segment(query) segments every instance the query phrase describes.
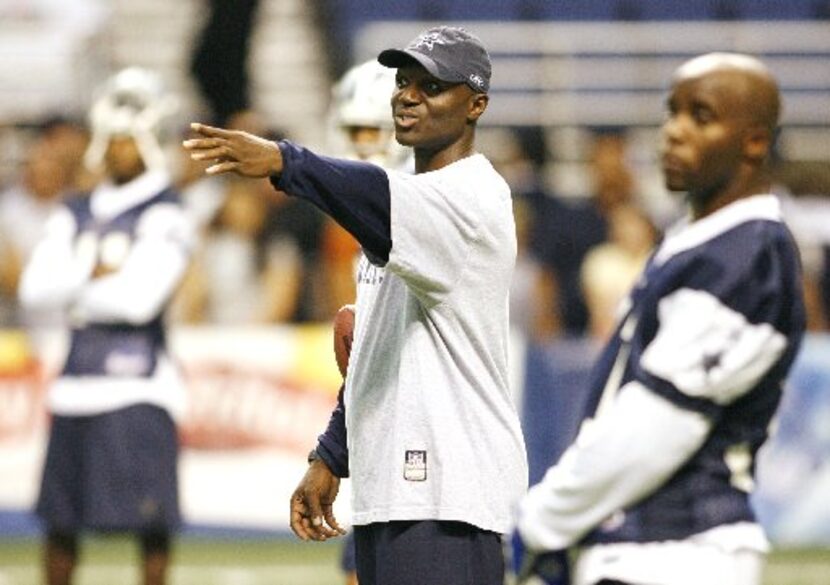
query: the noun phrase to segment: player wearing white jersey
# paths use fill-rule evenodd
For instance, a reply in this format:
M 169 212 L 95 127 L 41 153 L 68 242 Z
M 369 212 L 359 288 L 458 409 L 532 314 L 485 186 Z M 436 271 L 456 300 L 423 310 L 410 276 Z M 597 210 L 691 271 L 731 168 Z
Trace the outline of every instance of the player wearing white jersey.
M 88 195 L 72 198 L 50 218 L 44 240 L 38 245 L 24 273 L 19 293 L 23 304 L 34 307 L 52 307 L 64 310 L 72 327 L 69 351 L 62 371 L 50 389 L 47 402 L 53 418 L 37 511 L 47 526 L 46 577 L 48 585 L 70 584 L 77 559 L 78 535 L 83 530 L 126 531 L 139 535 L 143 552 L 144 585 L 160 585 L 165 581 L 170 535 L 179 522 L 177 486 L 177 439 L 174 421 L 183 411 L 183 392 L 165 348 L 163 312 L 187 266 L 192 232 L 167 174 L 157 139 L 158 127 L 167 109 L 160 81 L 148 71 L 131 69 L 120 72 L 105 86 L 91 113 L 93 140 L 88 155 L 89 165 L 103 164 L 106 180 Z
M 663 132 L 663 169 L 668 189 L 687 192 L 691 218 L 668 233 L 649 261 L 621 314 L 619 325 L 593 372 L 587 416 L 575 441 L 520 504 L 519 533 L 532 553 L 523 562 L 523 576 L 550 571 L 557 552 L 580 544 L 575 571 L 575 585 L 759 585 L 766 539 L 749 506 L 756 453 L 765 440 L 782 392 L 782 387 L 804 334 L 805 318 L 798 253 L 770 187 L 766 165 L 779 115 L 779 92 L 775 80 L 761 62 L 745 55 L 711 54 L 688 61 L 674 74 Z
M 184 143 L 195 159 L 213 161 L 208 173 L 234 172 L 251 177 L 269 176 L 282 191 L 310 200 L 341 223 L 362 245 L 367 259 L 360 264 L 355 333 L 344 399 L 319 443 L 314 460 L 292 499 L 292 527 L 300 537 L 322 540 L 341 533 L 331 510 L 340 477 L 352 477 L 358 575 L 361 585 L 447 583 L 477 585 L 502 585 L 503 567 L 500 535 L 511 527 L 511 508 L 526 488 L 527 470 L 522 433 L 509 393 L 507 372 L 508 292 L 517 250 L 509 187 L 484 156 L 474 151 L 475 126 L 488 104 L 490 58 L 479 40 L 461 28 L 437 27 L 424 32 L 405 49 L 382 51 L 378 61 L 397 70 L 392 110 L 397 141 L 414 148 L 416 175 L 385 171 L 373 165 L 320 157 L 288 142 L 272 143 L 244 133 L 193 125 L 201 137 Z

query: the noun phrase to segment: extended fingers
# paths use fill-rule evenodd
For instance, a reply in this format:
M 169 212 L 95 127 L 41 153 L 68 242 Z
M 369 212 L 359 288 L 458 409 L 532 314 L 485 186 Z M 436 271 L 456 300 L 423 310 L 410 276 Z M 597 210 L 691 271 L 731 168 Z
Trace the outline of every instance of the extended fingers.
M 191 151 L 190 155 L 193 160 L 203 161 L 214 160 L 226 160 L 232 158 L 230 150 L 225 145 L 220 147 Z
M 211 137 L 220 137 L 227 138 L 233 135 L 234 131 L 211 126 L 199 123 L 191 123 L 190 126 L 192 130 L 204 136 Z
M 238 170 L 240 166 L 240 163 L 235 161 L 227 161 L 214 164 L 208 167 L 205 171 L 208 175 L 216 175 L 230 172 Z
M 224 138 L 193 138 L 182 141 L 182 144 L 187 150 L 196 151 L 215 148 L 226 145 L 228 141 Z

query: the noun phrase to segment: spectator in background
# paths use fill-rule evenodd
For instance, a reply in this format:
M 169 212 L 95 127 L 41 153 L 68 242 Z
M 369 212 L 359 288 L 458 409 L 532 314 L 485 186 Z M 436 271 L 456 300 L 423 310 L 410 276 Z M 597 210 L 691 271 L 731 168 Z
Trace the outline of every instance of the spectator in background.
M 198 250 L 175 302 L 176 319 L 190 323 L 242 324 L 280 323 L 327 319 L 332 314 L 323 312 L 318 264 L 323 215 L 310 204 L 275 191 L 268 181 L 248 181 L 235 177 L 220 178 L 208 177 L 199 182 L 211 182 L 221 188 L 219 206 L 204 229 Z M 259 116 L 249 110 L 231 116 L 231 127 L 276 138 L 279 134 L 267 129 Z M 203 195 L 203 188 L 193 195 Z M 203 166 L 195 163 L 197 169 Z
M 248 62 L 251 34 L 257 18 L 260 0 L 207 0 L 208 16 L 194 46 L 191 64 L 191 70 L 204 98 L 210 106 L 214 122 L 223 125 L 231 123 L 229 118 L 251 108 Z
M 27 150 L 19 180 L 0 194 L 0 286 L 2 322 L 5 326 L 58 326 L 64 321 L 58 311 L 21 311 L 17 302 L 17 290 L 21 272 L 37 243 L 43 237 L 46 220 L 60 205 L 65 195 L 75 190 L 79 185 L 84 150 L 88 141 L 85 129 L 67 120 L 56 118 L 49 118 L 39 127 L 33 140 Z
M 44 552 L 47 585 L 71 584 L 78 558 L 79 538 L 83 530 L 123 531 L 136 535 L 141 545 L 143 584 L 162 585 L 166 579 L 172 531 L 179 525 L 176 418 L 182 414 L 184 396 L 174 366 L 166 353 L 163 313 L 185 269 L 192 243 L 192 231 L 171 184 L 158 138 L 163 120 L 170 112 L 160 80 L 148 71 L 133 68 L 118 73 L 105 86 L 91 109 L 92 139 L 86 162 L 103 170 L 106 179 L 87 196 L 72 198 L 53 213 L 21 279 L 20 296 L 24 306 L 64 310 L 73 325 L 69 350 L 62 372 L 50 388 L 47 400 L 52 422 L 37 509 L 46 529 Z
M 258 245 L 268 210 L 268 201 L 256 195 L 257 184 L 244 185 L 237 181 L 229 181 L 224 187 L 223 200 L 213 219 L 204 232 L 193 262 L 177 299 L 176 318 L 187 322 L 224 324 L 228 325 L 262 323 L 265 319 L 267 301 L 263 275 L 265 259 L 260 255 L 265 252 Z M 274 291 L 281 294 L 287 292 L 293 297 L 293 290 L 287 291 L 288 287 L 284 286 Z
M 321 217 L 313 210 L 299 209 L 296 202 L 279 193 L 273 194 L 271 184 L 230 180 L 225 183 L 224 199 L 213 220 L 205 229 L 193 262 L 176 300 L 176 319 L 182 322 L 233 325 L 296 322 L 318 318 L 313 291 L 314 268 Z
M 616 324 L 621 303 L 637 280 L 656 241 L 656 230 L 643 211 L 633 204 L 625 203 L 615 206 L 609 213 L 608 240 L 590 249 L 584 258 L 580 273 L 580 280 L 589 316 L 588 334 L 604 342 L 611 334 Z
M 517 239 L 517 257 L 510 294 L 510 315 L 511 327 L 522 332 L 529 340 L 544 341 L 562 333 L 562 319 L 559 309 L 559 284 L 555 274 L 547 264 L 540 260 L 536 250 L 532 246 L 533 235 L 537 229 L 538 211 L 550 196 L 545 186 L 544 171 L 547 155 L 543 128 L 515 128 L 495 133 L 481 148 L 491 156 L 495 167 L 511 188 Z
M 559 297 L 558 282 L 548 267 L 538 260 L 530 247 L 529 242 L 532 226 L 532 210 L 530 201 L 523 197 L 515 197 L 513 206 L 517 240 L 517 258 L 510 293 L 510 318 L 511 326 L 525 335 L 527 339 L 538 342 L 548 341 L 561 332 L 561 324 L 560 315 L 555 304 Z
M 591 248 L 608 240 L 611 211 L 619 205 L 631 201 L 634 182 L 625 157 L 626 139 L 624 134 L 615 131 L 598 131 L 595 135 L 589 158 L 589 168 L 592 193 L 587 200 L 564 201 L 556 195 L 537 199 L 537 221 L 532 239 L 532 248 L 536 254 L 555 275 L 560 293 L 558 303 L 563 332 L 568 335 L 580 336 L 588 332 L 590 320 L 581 284 L 581 274 L 583 259 Z
M 41 128 L 41 134 L 48 143 L 50 149 L 65 168 L 67 183 L 66 191 L 72 193 L 89 190 L 95 183 L 97 179 L 84 163 L 84 154 L 89 144 L 89 132 L 85 124 L 75 120 L 61 116 L 54 116 L 46 119 Z
M 799 246 L 804 274 L 804 284 L 808 318 L 808 329 L 814 331 L 827 331 L 830 326 L 830 163 L 810 162 L 779 162 L 776 166 L 777 191 L 781 196 L 785 215 Z

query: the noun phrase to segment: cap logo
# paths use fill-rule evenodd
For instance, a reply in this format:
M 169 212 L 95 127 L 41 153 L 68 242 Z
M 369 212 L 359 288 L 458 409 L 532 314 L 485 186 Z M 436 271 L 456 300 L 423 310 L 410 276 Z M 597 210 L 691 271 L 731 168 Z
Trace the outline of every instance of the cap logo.
M 433 51 L 434 45 L 439 44 L 439 45 L 446 44 L 444 40 L 439 33 L 428 33 L 419 37 L 413 44 L 413 48 L 425 48 L 429 51 Z
M 470 82 L 478 87 L 483 87 L 484 83 L 483 79 L 480 75 L 473 73 L 474 74 L 470 74 L 469 78 Z

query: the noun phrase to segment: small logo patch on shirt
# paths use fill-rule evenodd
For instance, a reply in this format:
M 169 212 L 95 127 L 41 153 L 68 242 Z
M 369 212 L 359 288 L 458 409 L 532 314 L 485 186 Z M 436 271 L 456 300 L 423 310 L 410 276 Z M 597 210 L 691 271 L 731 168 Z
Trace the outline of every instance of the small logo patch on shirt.
M 408 481 L 425 481 L 427 478 L 427 452 L 423 450 L 408 450 L 405 452 L 404 475 L 404 479 Z

